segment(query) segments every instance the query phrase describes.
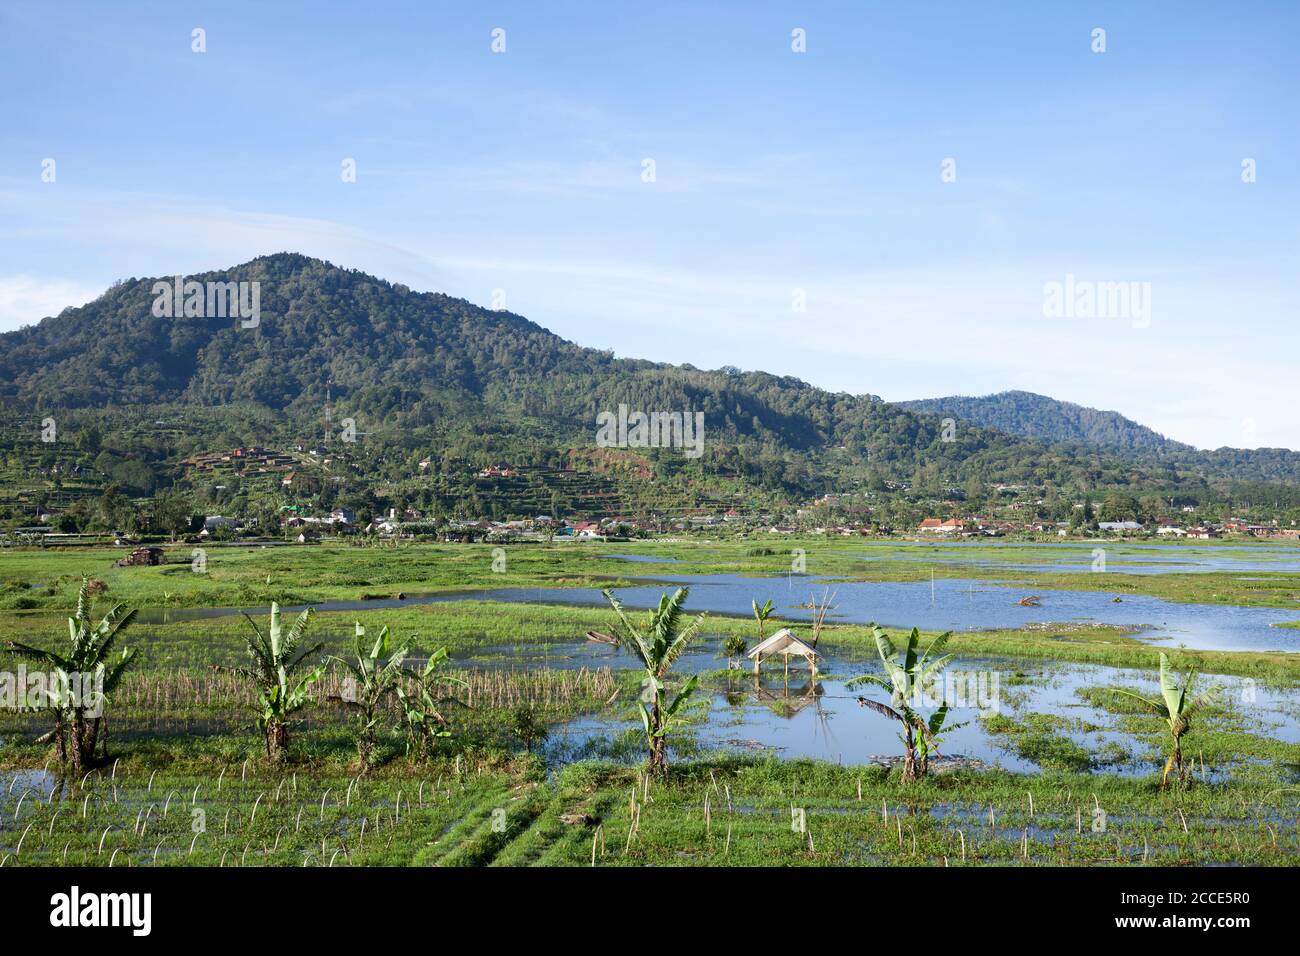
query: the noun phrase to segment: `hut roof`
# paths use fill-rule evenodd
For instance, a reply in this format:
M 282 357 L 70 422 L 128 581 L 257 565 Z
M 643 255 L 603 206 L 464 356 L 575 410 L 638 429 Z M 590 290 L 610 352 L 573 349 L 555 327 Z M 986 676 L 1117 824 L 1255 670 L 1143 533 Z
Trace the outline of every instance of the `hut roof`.
M 816 657 L 816 652 L 809 646 L 796 637 L 788 628 L 782 628 L 750 650 L 747 657 L 761 659 L 776 655 L 789 656 L 801 656 L 810 660 Z

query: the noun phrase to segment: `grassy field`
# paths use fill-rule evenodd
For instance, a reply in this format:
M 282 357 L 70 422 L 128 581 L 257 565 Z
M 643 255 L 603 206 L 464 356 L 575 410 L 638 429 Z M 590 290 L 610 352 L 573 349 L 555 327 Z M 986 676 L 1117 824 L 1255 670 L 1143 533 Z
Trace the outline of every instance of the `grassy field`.
M 797 560 L 800 574 L 861 581 L 924 581 L 932 578 L 969 578 L 1043 590 L 1111 591 L 1179 602 L 1293 608 L 1300 620 L 1300 573 L 1284 571 L 1125 574 L 1126 563 L 1145 552 L 1118 542 L 1096 542 L 1108 554 L 1105 573 L 1083 573 L 1015 567 L 1045 562 L 1044 549 L 1013 543 L 1003 545 L 876 542 L 822 537 L 763 541 L 687 539 L 644 542 L 569 542 L 501 546 L 410 543 L 383 546 L 345 545 L 177 545 L 169 548 L 162 566 L 118 568 L 113 563 L 127 552 L 121 548 L 9 549 L 0 554 L 0 608 L 70 607 L 82 577 L 102 579 L 116 599 L 141 607 L 201 607 L 307 603 L 491 587 L 557 587 L 625 582 L 644 574 L 695 574 L 788 575 Z M 1280 557 L 1263 544 L 1197 542 L 1163 554 L 1243 559 L 1267 563 Z M 615 556 L 625 553 L 662 560 L 630 563 Z M 1280 555 L 1300 559 L 1300 546 L 1288 546 Z M 200 550 L 202 573 L 193 570 Z
M 1241 863 L 1294 866 L 1299 856 L 1295 793 L 1259 784 L 1220 784 L 1161 794 L 1154 781 L 1069 773 L 1026 777 L 994 771 L 945 774 L 903 789 L 880 767 L 851 768 L 804 761 L 715 759 L 679 764 L 667 783 L 650 782 L 635 769 L 600 763 L 572 763 L 550 781 L 528 763 L 456 756 L 411 769 L 399 766 L 361 776 L 318 767 L 300 767 L 273 774 L 255 760 L 155 767 L 129 759 L 53 795 L 44 783 L 20 778 L 0 799 L 4 865 L 208 865 L 212 866 L 473 865 L 1202 865 Z
M 1109 752 L 1082 747 L 1068 718 L 1020 713 L 988 718 L 986 729 L 1014 753 L 1041 766 L 1040 774 L 958 767 L 904 786 L 896 768 L 711 752 L 694 738 L 709 704 L 694 701 L 674 739 L 674 764 L 667 781 L 645 779 L 639 768 L 643 747 L 635 711 L 639 672 L 557 665 L 586 631 L 611 628 L 609 609 L 471 601 L 319 613 L 310 630 L 330 654 L 346 652 L 355 621 L 413 639 L 419 652 L 445 647 L 453 654 L 447 675 L 461 680 L 448 711 L 451 733 L 427 760 L 407 755 L 391 704 L 385 711 L 378 766 L 360 770 L 349 716 L 336 701 L 341 673 L 332 670 L 294 728 L 289 763 L 268 766 L 253 718 L 254 692 L 230 668 L 243 662 L 242 619 L 234 616 L 133 625 L 122 638 L 140 657 L 108 705 L 109 756 L 82 779 L 60 778 L 50 745 L 36 742 L 50 718 L 21 712 L 0 714 L 0 863 L 5 866 L 286 865 L 983 865 L 1295 863 L 1299 861 L 1300 745 L 1276 739 L 1243 708 L 1210 709 L 1185 738 L 1192 769 L 1189 784 L 1161 791 L 1159 773 L 1165 739 L 1157 721 L 1128 709 L 1105 680 L 1079 690 L 1079 700 L 1112 716 L 1128 742 Z M 468 587 L 597 585 L 646 571 L 774 573 L 789 565 L 788 554 L 753 554 L 754 546 L 658 543 L 510 547 L 504 571 L 493 571 L 493 549 L 479 546 L 209 548 L 205 574 L 179 563 L 150 568 L 112 568 L 119 551 L 11 551 L 0 554 L 7 609 L 0 611 L 0 639 L 57 645 L 83 574 L 108 587 L 96 610 L 110 603 L 179 608 L 363 599 Z M 1118 628 L 1063 624 L 1015 630 L 957 633 L 948 648 L 961 658 L 1001 660 L 1014 698 L 1016 661 L 1153 670 L 1154 649 Z M 1168 651 L 1176 668 L 1253 678 L 1284 696 L 1300 685 L 1300 654 Z M 875 658 L 868 628 L 832 623 L 820 638 L 839 660 L 871 671 Z M 521 712 L 556 733 L 569 721 L 596 720 L 609 730 L 576 753 L 520 731 Z M 702 640 L 715 647 L 729 633 L 753 638 L 753 620 L 712 615 Z M 809 572 L 856 577 L 853 555 L 835 547 L 822 570 L 809 550 Z M 676 562 L 628 566 L 600 549 L 676 558 Z M 700 676 L 704 687 L 719 693 L 731 680 L 720 658 Z M 1156 576 L 1108 574 L 1079 576 L 1153 587 Z M 1137 753 L 1151 772 L 1123 775 L 1109 768 Z M 1170 575 L 1213 594 L 1217 575 Z M 0 652 L 0 670 L 18 663 Z

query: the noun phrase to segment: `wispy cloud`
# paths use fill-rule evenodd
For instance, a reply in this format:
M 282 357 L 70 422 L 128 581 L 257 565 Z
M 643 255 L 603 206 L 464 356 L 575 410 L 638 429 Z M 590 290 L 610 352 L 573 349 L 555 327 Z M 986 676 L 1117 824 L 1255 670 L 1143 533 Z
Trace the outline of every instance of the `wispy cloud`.
M 55 315 L 67 307 L 83 305 L 97 297 L 104 290 L 79 281 L 61 278 L 47 278 L 20 274 L 16 275 L 0 275 L 0 330 L 7 331 L 34 324 L 43 318 Z

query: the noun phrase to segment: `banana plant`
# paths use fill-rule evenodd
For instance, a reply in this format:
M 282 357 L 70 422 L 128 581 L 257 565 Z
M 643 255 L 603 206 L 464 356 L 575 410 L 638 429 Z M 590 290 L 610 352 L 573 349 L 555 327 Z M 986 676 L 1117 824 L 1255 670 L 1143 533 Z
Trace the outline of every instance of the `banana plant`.
M 446 648 L 438 648 L 429 655 L 424 667 L 414 678 L 409 689 L 398 684 L 395 691 L 402 708 L 402 719 L 407 739 L 406 750 L 407 756 L 429 757 L 438 739 L 451 736 L 449 724 L 439 708 L 446 702 L 456 700 L 441 694 L 441 685 L 449 683 L 467 686 L 463 680 L 437 673 L 448 658 Z
M 313 614 L 313 608 L 304 609 L 287 631 L 282 627 L 280 607 L 272 602 L 270 629 L 265 635 L 249 615 L 243 614 L 253 634 L 244 638 L 252 666 L 236 668 L 236 672 L 254 682 L 259 692 L 257 726 L 264 736 L 268 761 L 282 764 L 287 758 L 289 718 L 309 703 L 311 687 L 325 675 L 326 667 L 322 664 L 306 669 L 304 675 L 295 680 L 295 676 L 307 667 L 307 659 L 320 652 L 324 645 L 318 643 L 302 651 L 298 649 Z
M 671 596 L 662 594 L 657 608 L 652 610 L 644 632 L 632 624 L 619 600 L 607 589 L 602 592 L 620 619 L 616 635 L 619 644 L 640 662 L 645 672 L 638 706 L 649 752 L 648 771 L 661 776 L 667 772 L 667 735 L 698 684 L 698 675 L 691 676 L 669 702 L 666 697 L 664 681 L 672 666 L 698 634 L 706 615 L 702 614 L 689 622 L 684 622 L 682 609 L 690 589 L 680 588 Z
M 1181 744 L 1182 737 L 1191 729 L 1191 717 L 1203 706 L 1222 691 L 1218 686 L 1212 687 L 1198 695 L 1192 696 L 1196 675 L 1193 670 L 1185 674 L 1181 686 L 1172 669 L 1167 655 L 1162 652 L 1159 656 L 1159 671 L 1161 699 L 1156 700 L 1123 688 L 1115 688 L 1113 692 L 1138 701 L 1150 713 L 1165 720 L 1171 737 L 1172 749 L 1162 774 L 1161 789 L 1165 789 L 1171 772 L 1176 769 L 1180 783 L 1186 783 L 1186 774 Z
M 764 639 L 766 622 L 773 613 L 773 601 L 769 598 L 761 607 L 756 600 L 751 599 L 753 613 L 758 625 L 758 642 L 761 643 Z
M 901 777 L 902 782 L 910 782 L 926 777 L 930 758 L 939 754 L 938 748 L 943 739 L 940 735 L 945 729 L 952 730 L 962 725 L 945 725 L 950 707 L 945 700 L 927 719 L 913 706 L 930 696 L 941 673 L 953 657 L 942 653 L 951 633 L 940 635 L 918 656 L 920 637 L 918 629 L 911 629 L 905 650 L 899 651 L 891 639 L 879 626 L 873 625 L 873 638 L 886 675 L 870 674 L 858 676 L 847 682 L 848 689 L 870 684 L 890 693 L 890 705 L 862 696 L 857 697 L 858 703 L 899 722 L 904 729 L 899 738 L 905 748 Z
M 747 643 L 743 635 L 737 634 L 724 635 L 722 646 L 723 652 L 727 659 L 729 670 L 733 669 L 735 660 L 745 655 L 747 650 Z
M 330 660 L 341 665 L 348 674 L 346 681 L 350 686 L 343 696 L 344 703 L 356 711 L 358 758 L 363 769 L 371 768 L 377 751 L 377 728 L 381 718 L 380 710 L 385 698 L 398 688 L 405 658 L 409 650 L 409 640 L 391 642 L 388 626 L 384 626 L 378 636 L 372 641 L 367 640 L 364 626 L 358 622 L 355 626 L 354 644 L 355 662 L 336 656 L 330 656 Z
M 99 735 L 104 700 L 118 685 L 134 657 L 134 649 L 124 649 L 114 663 L 109 654 L 118 637 L 134 620 L 136 612 L 117 604 L 97 623 L 92 623 L 89 581 L 82 581 L 73 618 L 68 618 L 69 648 L 64 654 L 19 642 L 8 641 L 7 647 L 19 656 L 46 664 L 51 671 L 45 696 L 40 708 L 53 710 L 55 717 L 54 738 L 60 763 L 67 764 L 74 772 L 81 772 L 93 763 L 97 744 L 101 739 L 107 752 L 107 731 L 102 739 Z

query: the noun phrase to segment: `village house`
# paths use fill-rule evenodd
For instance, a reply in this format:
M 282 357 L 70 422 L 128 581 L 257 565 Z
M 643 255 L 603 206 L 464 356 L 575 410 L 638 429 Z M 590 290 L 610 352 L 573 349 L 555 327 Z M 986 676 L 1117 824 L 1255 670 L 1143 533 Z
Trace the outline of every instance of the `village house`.
M 925 518 L 918 527 L 918 531 L 929 533 L 949 533 L 960 532 L 965 529 L 965 522 L 958 519 Z

